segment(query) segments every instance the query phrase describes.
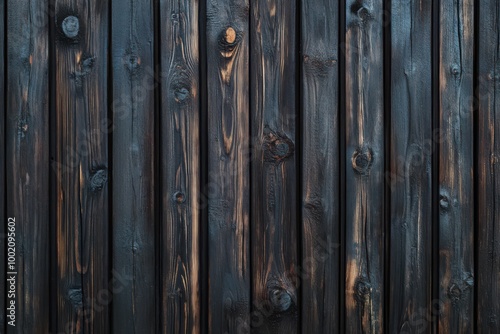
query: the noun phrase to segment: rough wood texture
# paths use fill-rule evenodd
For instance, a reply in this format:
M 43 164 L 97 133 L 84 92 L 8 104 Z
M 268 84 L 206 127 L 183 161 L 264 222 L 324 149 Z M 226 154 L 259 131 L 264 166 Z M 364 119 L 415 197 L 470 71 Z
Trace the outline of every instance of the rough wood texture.
M 250 136 L 249 117 L 249 77 L 248 73 L 249 51 L 249 3 L 244 0 L 217 0 L 207 3 L 207 32 L 208 142 L 208 170 L 210 191 L 208 200 L 209 248 L 209 333 L 242 333 L 250 331 L 250 284 L 249 223 L 250 199 L 249 195 L 250 183 L 250 161 L 249 140 Z
M 443 303 L 439 321 L 439 333 L 473 333 L 474 291 L 474 230 L 473 143 L 473 70 L 474 51 L 473 0 L 440 0 L 439 82 L 439 108 L 440 129 L 443 140 L 439 149 L 439 299 Z
M 52 165 L 56 172 L 56 218 L 57 268 L 56 276 L 57 292 L 57 320 L 54 330 L 75 333 L 105 333 L 109 331 L 108 307 L 112 297 L 108 287 L 108 204 L 108 116 L 107 99 L 108 77 L 108 1 L 75 2 L 70 0 L 55 0 L 55 84 L 56 150 L 55 161 Z M 114 287 L 127 285 L 128 281 L 117 282 L 115 273 Z
M 7 196 L 7 216 L 16 218 L 16 261 L 14 270 L 7 268 L 6 272 L 16 272 L 16 318 L 15 327 L 7 326 L 7 333 L 47 333 L 49 328 L 49 296 L 48 292 L 49 272 L 49 156 L 48 79 L 49 51 L 47 1 L 43 0 L 29 1 L 14 0 L 7 3 L 7 10 L 8 47 L 7 51 L 6 124 L 6 156 Z
M 302 333 L 340 333 L 340 292 L 339 288 L 341 276 L 340 265 L 340 197 L 339 193 L 340 169 L 338 106 L 339 96 L 338 43 L 339 15 L 339 2 L 335 0 L 323 0 L 314 2 L 302 1 L 301 7 L 302 23 L 301 39 L 302 43 L 302 105 L 303 125 L 301 129 L 303 146 L 302 151 L 302 230 L 302 309 L 305 315 L 302 319 Z
M 384 242 L 384 142 L 383 45 L 383 2 L 379 0 L 364 1 L 348 0 L 346 7 L 346 39 L 345 46 L 346 70 L 346 234 L 346 331 L 352 333 L 381 333 L 385 328 L 384 321 Z
M 500 332 L 500 237 L 500 97 L 500 87 L 498 83 L 500 79 L 500 51 L 498 47 L 500 42 L 500 2 L 493 0 L 479 1 L 479 9 L 480 18 L 477 24 L 479 31 L 477 44 L 480 51 L 477 55 L 479 67 L 477 87 L 477 96 L 479 104 L 478 120 L 477 187 L 478 192 L 477 241 L 478 260 L 476 277 L 477 281 L 477 333 L 495 333 Z
M 154 171 L 155 161 L 154 157 L 155 145 L 154 129 L 155 109 L 155 88 L 157 84 L 154 69 L 154 34 L 153 1 L 123 0 L 112 2 L 112 31 L 113 125 L 113 151 L 112 210 L 113 252 L 112 265 L 114 270 L 132 278 L 130 283 L 116 291 L 113 300 L 113 331 L 117 333 L 155 333 L 156 318 L 155 303 L 156 266 L 155 257 L 155 226 L 154 201 L 155 178 Z
M 200 279 L 199 274 L 200 206 L 205 205 L 200 193 L 199 90 L 198 1 L 178 0 L 160 0 L 160 63 L 161 67 L 160 156 L 162 201 L 161 238 L 161 273 L 162 277 L 161 312 L 161 331 L 169 333 L 200 333 Z
M 296 2 L 290 2 L 257 0 L 251 3 L 251 32 L 250 36 L 251 54 L 250 72 L 251 84 L 251 123 L 253 148 L 251 197 L 252 209 L 252 266 L 253 276 L 252 299 L 254 314 L 252 325 L 255 333 L 299 333 L 299 316 L 300 302 L 297 290 L 297 265 L 298 261 L 297 248 L 297 208 L 295 204 L 299 197 L 297 193 L 297 152 L 298 148 L 296 140 L 297 96 L 299 91 L 295 81 L 298 74 L 295 66 L 297 50 L 295 33 L 296 21 Z
M 430 315 L 432 278 L 432 212 L 432 155 L 434 147 L 434 139 L 432 125 L 432 84 L 426 84 L 432 82 L 431 38 L 432 22 L 432 0 L 418 1 L 414 0 L 407 2 L 393 1 L 391 11 L 391 60 L 391 129 L 390 144 L 391 160 L 389 173 L 384 177 L 391 190 L 391 223 L 390 278 L 385 278 L 390 280 L 390 303 L 388 331 L 394 333 L 430 332 L 432 325 L 427 317 L 427 311 Z

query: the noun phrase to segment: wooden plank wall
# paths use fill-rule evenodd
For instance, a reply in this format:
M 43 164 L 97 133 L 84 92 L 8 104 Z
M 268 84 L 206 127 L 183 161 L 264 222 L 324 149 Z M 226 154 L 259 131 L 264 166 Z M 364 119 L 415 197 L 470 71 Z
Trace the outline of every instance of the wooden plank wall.
M 495 0 L 286 0 L 0 0 L 0 104 L 0 216 L 0 333 L 500 333 L 500 232 L 500 145 L 499 62 L 500 4 Z M 15 301 L 15 326 L 8 305 Z M 15 218 L 15 236 L 6 225 Z

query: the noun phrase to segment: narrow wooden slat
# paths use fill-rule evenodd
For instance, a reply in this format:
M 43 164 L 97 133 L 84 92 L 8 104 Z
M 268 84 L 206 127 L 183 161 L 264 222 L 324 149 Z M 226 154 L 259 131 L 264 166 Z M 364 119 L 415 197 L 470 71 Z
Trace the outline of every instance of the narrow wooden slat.
M 421 1 L 414 0 L 407 2 L 393 1 L 391 11 L 391 55 L 391 77 L 391 157 L 390 173 L 385 175 L 391 191 L 391 226 L 390 277 L 385 278 L 390 280 L 390 305 L 388 331 L 392 333 L 430 332 L 432 326 L 426 314 L 431 314 L 432 262 L 432 227 L 430 223 L 432 219 L 432 156 L 435 140 L 432 127 L 432 64 L 431 56 L 432 40 L 432 2 L 428 0 Z
M 55 0 L 55 83 L 56 153 L 53 167 L 56 172 L 56 218 L 57 268 L 56 274 L 57 296 L 57 321 L 54 330 L 75 333 L 104 333 L 109 331 L 108 307 L 112 297 L 108 287 L 108 209 L 108 132 L 107 128 L 108 48 L 108 1 L 94 1 L 76 2 L 69 0 Z M 129 284 L 124 275 L 115 276 L 112 289 Z
M 477 95 L 479 104 L 478 123 L 478 141 L 477 150 L 478 182 L 477 186 L 478 194 L 477 211 L 478 239 L 477 290 L 477 333 L 495 333 L 500 332 L 500 242 L 500 100 L 500 66 L 500 52 L 499 48 L 500 40 L 500 2 L 493 0 L 481 0 L 479 4 L 478 37 L 478 67 Z
M 47 333 L 49 328 L 49 297 L 48 293 L 49 283 L 49 186 L 48 182 L 49 174 L 48 65 L 49 36 L 48 31 L 48 2 L 44 0 L 28 1 L 15 1 L 7 1 L 7 11 L 8 47 L 7 51 L 6 124 L 6 157 L 7 191 L 7 216 L 15 218 L 16 228 L 15 234 L 16 240 L 15 248 L 16 256 L 15 268 L 8 268 L 7 272 L 17 272 L 15 326 L 7 325 L 7 333 Z M 10 322 L 13 318 L 6 317 L 6 323 Z
M 166 333 L 200 333 L 200 262 L 199 245 L 200 222 L 199 205 L 205 205 L 200 195 L 199 90 L 198 1 L 180 0 L 160 0 L 160 34 L 161 100 L 160 155 L 162 199 L 161 242 L 161 265 L 162 293 L 161 332 Z
M 383 39 L 383 2 L 379 0 L 369 0 L 365 1 L 349 0 L 346 6 L 346 38 L 345 47 L 346 69 L 346 287 L 346 331 L 350 333 L 380 333 L 385 329 L 384 316 L 384 169 L 385 154 L 384 149 Z
M 218 0 L 207 3 L 207 50 L 208 124 L 208 170 L 210 191 L 208 200 L 209 248 L 209 333 L 239 333 L 248 332 L 250 328 L 250 295 L 249 218 L 250 202 L 249 191 L 250 187 L 249 114 L 249 74 L 248 70 L 249 54 L 249 5 L 247 0 Z
M 439 333 L 473 333 L 474 268 L 473 257 L 474 253 L 473 138 L 473 123 L 472 110 L 474 53 L 473 0 L 440 0 L 440 24 L 439 69 L 440 130 L 443 140 L 439 148 L 439 272 L 439 299 L 443 305 L 439 320 Z
M 299 333 L 299 310 L 301 302 L 298 298 L 297 285 L 297 210 L 296 204 L 299 197 L 297 193 L 297 159 L 296 124 L 298 88 L 296 82 L 298 74 L 296 70 L 296 1 L 256 0 L 251 2 L 251 33 L 250 37 L 251 53 L 250 72 L 251 84 L 250 88 L 252 141 L 253 149 L 251 193 L 252 217 L 252 296 L 253 310 L 252 325 L 257 333 Z
M 340 179 L 338 106 L 339 98 L 338 42 L 339 18 L 339 2 L 335 0 L 323 0 L 314 2 L 306 1 L 301 2 L 302 29 L 301 33 L 302 47 L 302 113 L 303 117 L 302 136 L 302 163 L 303 187 L 302 199 L 302 268 L 302 333 L 338 333 L 340 329 L 340 263 L 340 204 L 339 183 Z
M 115 271 L 132 278 L 129 284 L 114 290 L 112 324 L 113 331 L 119 333 L 154 333 L 156 324 L 155 313 L 155 233 L 154 196 L 155 179 L 154 174 L 154 149 L 155 88 L 157 84 L 154 71 L 154 38 L 153 1 L 125 0 L 112 1 L 112 45 L 113 125 L 112 202 L 113 216 L 112 222 L 113 254 L 112 266 Z

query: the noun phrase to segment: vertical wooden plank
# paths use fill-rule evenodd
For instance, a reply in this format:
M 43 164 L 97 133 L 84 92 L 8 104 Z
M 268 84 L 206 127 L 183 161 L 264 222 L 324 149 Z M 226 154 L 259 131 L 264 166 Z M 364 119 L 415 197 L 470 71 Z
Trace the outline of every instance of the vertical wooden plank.
M 384 147 L 383 40 L 383 0 L 348 0 L 346 8 L 346 40 L 345 44 L 346 72 L 346 238 L 346 331 L 352 333 L 381 333 L 384 329 L 384 288 L 384 162 L 385 158 Z
M 154 157 L 155 143 L 154 133 L 155 101 L 155 89 L 156 83 L 154 69 L 154 34 L 153 1 L 125 0 L 112 1 L 112 30 L 113 125 L 113 169 L 112 196 L 113 266 L 114 270 L 131 278 L 130 284 L 116 289 L 113 299 L 112 331 L 119 333 L 154 333 L 156 324 L 155 311 L 155 233 L 154 194 L 155 184 L 154 171 L 155 161 Z
M 108 307 L 111 299 L 111 293 L 108 289 L 108 261 L 108 173 L 107 85 L 108 43 L 108 1 L 91 1 L 77 2 L 70 0 L 55 0 L 55 26 L 56 30 L 55 51 L 55 74 L 56 152 L 55 159 L 57 203 L 56 215 L 57 269 L 56 277 L 57 287 L 57 330 L 73 333 L 101 333 L 109 331 Z M 113 286 L 128 284 L 123 280 Z
M 5 274 L 6 270 L 5 242 L 7 239 L 6 229 L 7 225 L 7 215 L 5 205 L 6 192 L 5 165 L 5 123 L 6 117 L 5 90 L 5 73 L 4 69 L 5 63 L 5 58 L 4 54 L 6 50 L 5 43 L 5 23 L 0 25 L 0 106 L 2 107 L 2 111 L 0 115 L 0 140 L 3 143 L 0 148 L 0 291 L 5 291 L 5 283 L 6 278 Z M 6 0 L 0 0 L 0 17 L 3 18 L 3 22 L 6 22 L 5 4 Z M 0 330 L 5 332 L 5 316 L 6 314 L 3 310 L 0 314 Z M 5 310 L 6 293 L 0 297 L 0 309 Z
M 198 1 L 180 0 L 160 0 L 160 33 L 161 43 L 160 47 L 161 81 L 161 104 L 160 155 L 162 200 L 161 239 L 161 261 L 162 293 L 161 332 L 166 333 L 200 333 L 200 279 L 199 275 L 200 261 L 199 257 L 200 225 L 199 205 L 201 197 L 200 191 L 199 94 L 199 82 Z
M 500 78 L 500 52 L 499 48 L 500 40 L 500 2 L 492 0 L 481 0 L 479 4 L 478 39 L 478 78 L 477 95 L 479 104 L 478 123 L 478 142 L 477 149 L 478 183 L 477 222 L 478 226 L 477 247 L 478 255 L 477 274 L 477 333 L 493 333 L 500 332 L 500 245 L 498 241 L 500 237 L 500 110 Z
M 432 290 L 432 227 L 430 223 L 432 219 L 432 156 L 435 140 L 432 127 L 432 42 L 432 2 L 428 0 L 421 1 L 413 0 L 407 2 L 393 1 L 391 9 L 391 101 L 390 174 L 386 175 L 391 191 L 391 224 L 390 277 L 390 305 L 388 331 L 393 333 L 430 332 L 431 325 L 425 315 L 431 310 Z
M 472 112 L 474 52 L 473 0 L 440 0 L 439 85 L 439 109 L 440 129 L 443 140 L 439 148 L 440 155 L 439 166 L 439 268 L 440 282 L 439 297 L 444 306 L 439 319 L 439 333 L 473 333 L 474 263 L 474 241 L 473 132 L 473 121 Z
M 302 29 L 301 33 L 302 47 L 302 107 L 303 123 L 302 130 L 302 185 L 302 250 L 302 269 L 304 274 L 302 284 L 302 333 L 340 333 L 340 246 L 340 208 L 339 183 L 340 179 L 338 107 L 339 103 L 338 37 L 339 25 L 339 2 L 335 0 L 324 0 L 315 2 L 301 1 Z
M 15 265 L 6 269 L 9 278 L 16 277 L 16 299 L 8 298 L 7 301 L 15 300 L 15 327 L 9 324 L 12 318 L 7 317 L 7 333 L 47 333 L 49 328 L 49 224 L 49 159 L 48 76 L 48 47 L 49 43 L 47 1 L 43 0 L 29 1 L 16 1 L 7 2 L 7 37 L 8 43 L 7 58 L 6 151 L 7 194 L 7 216 L 15 219 Z
M 217 0 L 207 3 L 207 50 L 208 124 L 208 170 L 210 191 L 208 200 L 209 246 L 209 333 L 237 333 L 250 332 L 250 289 L 249 218 L 250 202 L 249 191 L 250 187 L 249 116 L 249 5 L 247 0 Z
M 251 3 L 251 61 L 250 65 L 251 85 L 251 122 L 253 151 L 251 192 L 252 218 L 252 286 L 253 316 L 252 325 L 257 333 L 299 333 L 299 302 L 296 284 L 298 258 L 297 253 L 297 199 L 301 196 L 297 194 L 297 159 L 296 124 L 298 88 L 296 84 L 297 77 L 296 64 L 296 1 L 285 2 L 274 0 L 256 0 Z

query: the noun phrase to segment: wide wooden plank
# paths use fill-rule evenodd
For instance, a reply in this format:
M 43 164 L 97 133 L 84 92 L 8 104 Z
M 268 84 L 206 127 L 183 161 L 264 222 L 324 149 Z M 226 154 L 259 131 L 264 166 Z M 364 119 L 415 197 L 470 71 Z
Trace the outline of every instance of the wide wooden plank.
M 302 28 L 301 32 L 302 58 L 302 129 L 302 199 L 302 283 L 302 333 L 340 333 L 340 290 L 339 286 L 341 278 L 340 265 L 340 195 L 339 108 L 339 75 L 338 62 L 339 0 L 323 0 L 315 2 L 301 1 Z
M 473 0 L 440 0 L 439 82 L 439 114 L 442 142 L 439 147 L 439 292 L 439 298 L 442 305 L 442 311 L 439 317 L 439 333 L 473 333 L 474 291 L 474 229 L 473 142 L 473 123 L 472 110 L 474 54 Z
M 250 256 L 249 251 L 250 181 L 249 140 L 250 136 L 249 115 L 249 5 L 247 0 L 216 0 L 207 3 L 207 73 L 208 101 L 207 105 L 208 133 L 208 170 L 210 191 L 208 195 L 209 253 L 209 316 L 208 320 L 210 333 L 227 333 L 250 332 Z
M 56 217 L 57 268 L 55 273 L 57 300 L 56 306 L 57 318 L 54 330 L 75 333 L 104 333 L 109 331 L 109 307 L 112 297 L 108 287 L 109 246 L 108 231 L 109 210 L 108 189 L 108 110 L 107 106 L 108 72 L 108 1 L 95 1 L 75 2 L 71 0 L 55 0 L 55 98 L 56 136 L 54 168 L 56 172 Z M 113 289 L 129 284 L 120 270 L 120 276 L 114 273 Z
M 296 140 L 297 99 L 299 95 L 296 66 L 297 57 L 296 32 L 296 1 L 256 0 L 251 3 L 250 37 L 251 53 L 250 65 L 251 85 L 250 89 L 252 142 L 253 148 L 251 193 L 252 249 L 252 298 L 253 308 L 252 325 L 255 333 L 300 333 L 299 322 L 300 299 L 297 290 L 297 267 L 298 263 L 297 244 L 297 222 L 300 209 L 296 204 L 300 196 L 297 192 L 298 178 L 298 155 L 299 149 Z
M 425 309 L 431 311 L 432 289 L 432 224 L 432 177 L 432 156 L 435 140 L 432 125 L 432 37 L 432 1 L 428 0 L 421 1 L 414 0 L 407 2 L 393 1 L 391 11 L 391 54 L 385 55 L 391 57 L 391 96 L 390 169 L 386 177 L 391 192 L 390 197 L 391 230 L 390 269 L 389 285 L 390 303 L 388 331 L 392 333 L 431 332 L 431 324 L 427 321 Z
M 348 0 L 346 7 L 346 33 L 345 50 L 346 72 L 346 178 L 346 310 L 345 330 L 350 333 L 380 333 L 385 329 L 384 316 L 384 167 L 385 154 L 384 149 L 383 39 L 383 0 L 362 1 Z
M 160 132 L 160 152 L 162 207 L 160 254 L 161 258 L 161 332 L 166 333 L 200 333 L 200 255 L 199 251 L 200 233 L 200 205 L 205 205 L 201 197 L 200 190 L 199 94 L 199 31 L 198 20 L 199 2 L 186 0 L 160 0 L 159 20 L 160 24 L 161 105 L 160 116 L 161 121 Z
M 5 265 L 6 259 L 5 253 L 6 229 L 6 214 L 5 201 L 6 191 L 5 168 L 5 152 L 4 147 L 0 147 L 0 218 L 0 244 L 0 291 L 5 291 L 5 282 L 6 277 L 5 275 L 6 269 Z M 5 144 L 5 121 L 6 117 L 5 108 L 5 73 L 4 69 L 5 63 L 4 64 L 5 58 L 4 54 L 5 50 L 5 24 L 0 26 L 0 106 L 2 106 L 2 111 L 0 114 L 0 141 Z M 5 4 L 6 0 L 0 0 L 0 17 L 6 22 Z M 0 330 L 5 332 L 5 312 L 0 312 Z M 0 297 L 0 309 L 5 310 L 6 293 Z
M 15 264 L 7 269 L 8 278 L 16 277 L 15 299 L 8 297 L 7 302 L 15 301 L 15 319 L 7 317 L 7 333 L 47 333 L 49 329 L 49 179 L 49 92 L 48 88 L 49 46 L 48 14 L 46 9 L 48 5 L 47 0 L 23 1 L 7 1 L 7 32 L 8 47 L 7 51 L 6 124 L 6 159 L 7 191 L 9 195 L 6 200 L 7 216 L 15 220 Z M 9 245 L 8 252 L 12 250 Z
M 153 1 L 121 0 L 112 2 L 112 72 L 113 120 L 112 201 L 113 217 L 112 221 L 113 241 L 112 268 L 131 278 L 130 284 L 114 291 L 113 301 L 112 328 L 115 333 L 155 333 L 156 318 L 155 303 L 155 267 L 155 226 L 154 201 L 155 177 L 154 173 L 155 161 L 154 157 L 155 143 L 155 88 L 157 84 L 154 71 L 154 32 Z
M 477 230 L 477 277 L 477 333 L 495 333 L 500 332 L 500 242 L 500 99 L 500 65 L 500 51 L 498 47 L 500 43 L 500 2 L 493 0 L 480 0 L 479 5 L 479 20 L 476 25 L 479 29 L 477 42 L 478 50 L 477 54 L 479 67 L 477 86 L 478 110 L 478 119 L 477 171 L 478 175 Z

